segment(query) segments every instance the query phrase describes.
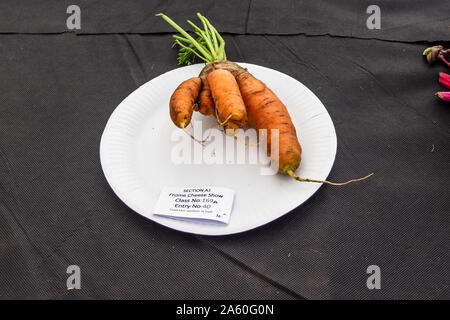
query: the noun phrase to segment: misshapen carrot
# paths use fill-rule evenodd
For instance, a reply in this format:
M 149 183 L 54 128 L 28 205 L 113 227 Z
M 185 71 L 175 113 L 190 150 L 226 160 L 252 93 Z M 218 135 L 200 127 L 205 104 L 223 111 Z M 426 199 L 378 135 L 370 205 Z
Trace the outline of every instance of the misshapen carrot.
M 245 105 L 240 92 L 239 87 L 234 76 L 228 70 L 217 69 L 208 74 L 207 78 L 215 105 L 219 124 L 224 125 L 226 129 L 235 129 L 244 127 L 247 121 L 247 114 Z
M 286 174 L 290 171 L 294 172 L 299 166 L 301 159 L 301 147 L 296 134 L 296 130 L 285 106 L 281 101 L 264 83 L 257 79 L 247 72 L 242 72 L 236 76 L 243 99 L 247 108 L 247 113 L 249 125 L 256 130 L 263 129 L 267 130 L 267 151 L 270 156 L 271 144 L 271 130 L 278 129 L 279 139 L 279 157 L 278 161 L 279 167 L 279 171 Z
M 236 70 L 236 79 L 239 85 L 244 101 L 246 105 L 249 124 L 256 130 L 263 129 L 267 129 L 267 149 L 268 155 L 270 158 L 272 129 L 278 129 L 279 148 L 278 161 L 278 170 L 280 173 L 287 174 L 299 181 L 324 183 L 332 185 L 344 185 L 353 182 L 363 180 L 373 175 L 373 173 L 361 178 L 355 179 L 340 183 L 323 180 L 310 179 L 298 177 L 295 173 L 300 164 L 301 158 L 301 147 L 296 134 L 296 130 L 285 106 L 277 96 L 259 80 L 246 71 Z
M 208 81 L 207 80 L 206 76 L 200 76 L 200 77 L 202 81 L 202 88 L 198 97 L 197 106 L 196 112 L 197 111 L 198 111 L 205 116 L 213 114 L 215 110 L 215 107 Z
M 195 77 L 187 80 L 181 83 L 176 89 L 172 95 L 169 103 L 170 109 L 170 115 L 172 120 L 174 124 L 180 128 L 185 128 L 190 123 L 195 103 L 199 94 L 201 87 L 202 82 L 200 78 Z

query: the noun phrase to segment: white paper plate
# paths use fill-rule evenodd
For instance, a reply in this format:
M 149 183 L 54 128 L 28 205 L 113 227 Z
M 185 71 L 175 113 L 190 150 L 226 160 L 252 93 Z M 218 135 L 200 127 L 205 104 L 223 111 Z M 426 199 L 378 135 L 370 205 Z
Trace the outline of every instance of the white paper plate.
M 172 149 L 177 142 L 171 141 L 171 137 L 176 129 L 170 119 L 168 105 L 170 97 L 176 87 L 183 81 L 191 77 L 197 76 L 204 65 L 197 64 L 186 67 L 179 68 L 161 75 L 138 88 L 119 104 L 108 121 L 101 139 L 100 150 L 100 160 L 106 178 L 116 195 L 134 211 L 162 225 L 181 231 L 206 235 L 224 235 L 246 231 L 268 223 L 289 212 L 301 204 L 317 191 L 321 184 L 315 183 L 302 183 L 283 175 L 260 175 L 261 165 L 255 164 L 240 165 L 174 164 L 171 158 Z M 273 90 L 288 108 L 302 147 L 302 161 L 300 167 L 296 172 L 301 177 L 325 180 L 328 175 L 334 162 L 337 144 L 336 133 L 331 119 L 323 104 L 306 86 L 289 76 L 269 68 L 251 64 L 239 63 Z M 229 225 L 223 225 L 181 221 L 152 215 L 152 210 L 163 186 L 176 187 L 196 187 L 219 186 L 233 189 L 236 193 L 234 205 Z M 201 119 L 205 123 L 203 128 L 214 126 L 216 119 L 195 113 L 193 119 Z

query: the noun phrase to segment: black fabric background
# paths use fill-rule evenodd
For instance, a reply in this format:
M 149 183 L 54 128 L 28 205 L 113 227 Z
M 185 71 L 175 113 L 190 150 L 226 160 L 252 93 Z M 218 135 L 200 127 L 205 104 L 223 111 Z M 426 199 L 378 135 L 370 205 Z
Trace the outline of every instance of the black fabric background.
M 437 40 L 449 40 L 448 3 L 428 1 L 380 1 L 382 29 L 371 31 L 365 27 L 367 2 L 292 1 L 280 3 L 263 1 L 236 2 L 187 1 L 81 2 L 82 28 L 75 33 L 65 30 L 67 3 L 61 2 L 2 1 L 0 5 L 0 239 L 0 298 L 55 299 L 298 299 L 303 297 L 318 299 L 449 299 L 449 147 L 448 142 L 449 104 L 434 98 L 434 92 L 445 90 L 438 85 L 438 72 L 450 70 L 441 64 L 429 66 L 420 54 Z M 270 224 L 252 231 L 227 237 L 205 237 L 175 232 L 136 215 L 114 195 L 103 176 L 98 155 L 100 137 L 109 115 L 128 94 L 147 81 L 176 67 L 176 51 L 171 49 L 170 28 L 152 15 L 163 10 L 179 21 L 193 17 L 198 9 L 224 30 L 228 57 L 232 60 L 258 64 L 279 70 L 301 81 L 321 99 L 332 117 L 338 135 L 338 153 L 329 179 L 337 181 L 376 172 L 370 180 L 340 188 L 324 186 L 302 206 Z M 72 264 L 80 265 L 82 272 L 82 290 L 66 290 L 66 267 Z M 374 263 L 382 269 L 382 290 L 368 290 L 366 268 Z M 448 47 L 450 42 L 438 41 Z

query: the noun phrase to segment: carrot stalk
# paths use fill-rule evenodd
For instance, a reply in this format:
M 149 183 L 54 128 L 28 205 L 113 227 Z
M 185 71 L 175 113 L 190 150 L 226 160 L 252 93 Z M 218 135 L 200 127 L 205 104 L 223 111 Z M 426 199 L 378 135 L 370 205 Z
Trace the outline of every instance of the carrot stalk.
M 185 49 L 190 51 L 200 58 L 206 62 L 208 62 L 207 58 L 202 57 L 201 55 L 191 48 L 184 45 L 182 43 L 176 39 L 175 42 L 180 46 Z
M 188 39 L 175 35 L 173 35 L 172 37 L 177 40 L 187 43 L 191 43 L 190 42 Z
M 186 21 L 190 24 L 190 25 L 194 27 L 194 28 L 197 32 L 198 35 L 204 39 L 212 56 L 213 61 L 217 60 L 216 56 L 215 55 L 216 53 L 210 40 L 209 35 L 206 34 L 208 33 L 202 30 L 191 21 L 189 20 Z
M 193 46 L 202 54 L 205 59 L 210 61 L 212 59 L 210 55 L 204 47 L 200 44 L 193 38 L 183 29 L 177 24 L 167 16 L 161 13 L 156 15 L 156 16 L 160 16 L 173 27 L 179 32 L 187 39 L 188 39 Z
M 214 48 L 217 52 L 219 48 L 218 42 L 215 31 L 213 30 L 215 30 L 206 18 L 199 13 L 197 13 L 198 18 L 199 17 L 203 24 L 205 29 L 212 40 L 214 45 Z
M 156 16 L 161 16 L 164 20 L 177 30 L 184 38 L 174 36 L 175 40 L 175 43 L 181 47 L 179 57 L 179 64 L 191 64 L 194 54 L 206 62 L 210 62 L 226 60 L 225 47 L 225 42 L 215 28 L 210 24 L 208 20 L 199 13 L 197 15 L 201 22 L 204 28 L 203 30 L 188 19 L 187 22 L 194 28 L 194 32 L 199 38 L 195 39 L 186 32 L 186 31 L 167 16 L 161 13 Z M 188 44 L 184 46 L 181 42 Z

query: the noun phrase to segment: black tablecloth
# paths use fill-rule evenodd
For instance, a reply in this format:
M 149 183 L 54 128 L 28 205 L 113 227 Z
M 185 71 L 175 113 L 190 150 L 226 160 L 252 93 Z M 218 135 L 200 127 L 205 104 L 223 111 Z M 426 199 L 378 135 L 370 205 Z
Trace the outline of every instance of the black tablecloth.
M 366 25 L 368 1 L 287 1 L 282 3 L 263 1 L 136 1 L 78 1 L 81 12 L 81 30 L 67 31 L 66 23 L 68 2 L 1 1 L 0 13 L 0 298 L 76 299 L 84 298 L 171 299 L 292 299 L 305 298 L 336 299 L 449 298 L 449 130 L 449 104 L 434 98 L 434 92 L 443 90 L 438 83 L 438 72 L 450 70 L 441 64 L 429 66 L 420 54 L 426 47 L 439 43 L 449 46 L 449 3 L 444 1 L 377 1 L 381 11 L 381 30 L 368 30 Z M 171 28 L 153 14 L 163 11 L 180 22 L 200 11 L 224 31 L 228 59 L 262 65 L 284 72 L 305 84 L 321 99 L 332 117 L 338 137 L 337 157 L 329 179 L 337 181 L 376 172 L 370 180 L 341 187 L 322 186 L 311 199 L 282 218 L 255 230 L 231 236 L 209 237 L 186 234 L 165 228 L 134 213 L 115 196 L 103 176 L 99 161 L 99 140 L 109 115 L 128 94 L 147 81 L 176 67 L 176 51 L 171 49 Z M 77 264 L 81 269 L 81 289 L 68 291 L 66 267 Z M 378 265 L 381 270 L 381 290 L 367 290 L 368 265 Z

